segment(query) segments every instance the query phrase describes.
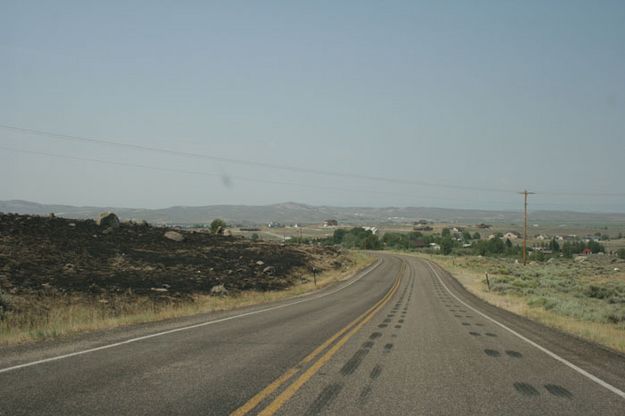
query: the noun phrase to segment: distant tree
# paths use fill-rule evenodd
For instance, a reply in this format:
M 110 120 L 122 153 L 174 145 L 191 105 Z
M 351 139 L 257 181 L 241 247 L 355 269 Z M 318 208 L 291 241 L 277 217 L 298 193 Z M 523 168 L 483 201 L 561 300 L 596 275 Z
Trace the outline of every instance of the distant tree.
M 620 232 L 618 234 L 618 239 L 622 239 L 623 238 L 623 234 L 624 233 Z
M 495 254 L 502 254 L 505 250 L 505 245 L 503 241 L 499 238 L 494 238 L 490 240 L 488 240 L 488 252 Z
M 601 234 L 601 239 L 602 241 L 606 241 L 610 240 L 610 238 L 608 234 L 603 234 L 602 236 Z
M 512 247 L 512 243 L 508 237 L 505 242 L 505 244 L 506 248 L 511 249 Z
M 440 245 L 441 249 L 441 253 L 444 255 L 448 255 L 452 253 L 453 249 L 453 242 L 451 238 L 447 237 L 442 239 Z
M 472 239 L 472 235 L 468 231 L 464 231 L 463 234 L 463 239 L 466 241 L 468 241 Z
M 449 228 L 443 228 L 441 235 L 443 238 L 447 238 L 451 237 L 451 232 Z
M 550 242 L 549 245 L 549 249 L 553 251 L 551 252 L 557 253 L 555 252 L 560 252 L 560 246 L 559 244 L 554 237 Z
M 473 239 L 476 240 L 480 240 L 481 238 L 481 236 L 479 232 L 475 232 L 473 235 Z
M 624 259 L 625 261 L 625 248 L 621 248 L 616 251 L 617 255 L 620 259 Z
M 503 238 L 503 233 L 501 232 L 497 232 L 495 235 L 496 238 L 499 239 Z
M 335 244 L 340 244 L 343 242 L 343 238 L 344 238 L 348 231 L 346 229 L 340 228 L 338 229 L 336 229 L 333 234 L 333 239 Z
M 251 236 L 251 240 L 256 241 L 258 241 L 260 238 L 259 234 L 255 233 L 254 232 Z
M 589 241 L 587 245 L 588 248 L 591 249 L 592 253 L 606 252 L 605 251 L 605 247 L 601 244 L 595 241 Z
M 210 229 L 212 233 L 217 233 L 220 227 L 223 228 L 227 227 L 226 226 L 226 223 L 221 219 L 216 219 L 212 221 L 210 225 Z

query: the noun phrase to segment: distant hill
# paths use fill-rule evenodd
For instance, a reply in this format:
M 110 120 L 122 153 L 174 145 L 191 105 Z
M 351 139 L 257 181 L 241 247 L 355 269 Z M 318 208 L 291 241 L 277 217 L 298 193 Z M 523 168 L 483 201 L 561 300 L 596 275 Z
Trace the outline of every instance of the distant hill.
M 145 209 L 106 207 L 80 207 L 65 205 L 50 205 L 18 200 L 0 201 L 0 212 L 39 215 L 46 215 L 53 212 L 58 216 L 77 219 L 96 218 L 99 213 L 105 211 L 113 211 L 123 219 L 142 219 L 155 224 L 193 224 L 208 223 L 216 218 L 221 218 L 232 224 L 248 225 L 265 224 L 272 221 L 288 224 L 297 223 L 308 224 L 321 222 L 327 219 L 337 219 L 340 224 L 362 225 L 367 224 L 409 223 L 422 219 L 440 222 L 470 224 L 474 223 L 509 224 L 519 224 L 522 220 L 521 211 L 499 211 L 418 207 L 387 207 L 383 208 L 314 206 L 291 202 L 259 206 L 233 205 L 217 205 L 194 207 L 177 206 L 161 209 Z M 563 211 L 531 211 L 531 223 L 576 225 L 601 224 L 625 224 L 625 213 L 586 213 Z

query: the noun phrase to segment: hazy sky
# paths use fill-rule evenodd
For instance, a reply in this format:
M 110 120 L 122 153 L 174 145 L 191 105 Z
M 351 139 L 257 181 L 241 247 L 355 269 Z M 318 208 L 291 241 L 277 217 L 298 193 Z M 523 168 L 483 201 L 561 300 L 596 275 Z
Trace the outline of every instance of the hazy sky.
M 0 199 L 24 199 L 49 203 L 151 207 L 216 204 L 263 204 L 287 201 L 332 205 L 423 206 L 521 209 L 521 197 L 512 192 L 526 188 L 540 192 L 531 198 L 533 209 L 625 211 L 625 1 L 496 1 L 369 2 L 303 1 L 146 2 L 97 1 L 2 1 L 0 8 L 0 124 L 225 158 L 349 174 L 393 178 L 399 181 L 380 181 L 352 177 L 323 175 L 61 139 L 0 128 Z M 621 196 L 553 195 L 566 192 L 589 193 L 614 192 Z M 426 186 L 399 182 L 416 181 L 457 187 Z

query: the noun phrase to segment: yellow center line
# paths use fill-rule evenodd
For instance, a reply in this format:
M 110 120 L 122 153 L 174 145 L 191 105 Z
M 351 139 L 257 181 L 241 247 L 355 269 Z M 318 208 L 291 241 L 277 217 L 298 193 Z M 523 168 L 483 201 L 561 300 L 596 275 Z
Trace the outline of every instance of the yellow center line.
M 341 349 L 343 345 L 365 325 L 392 297 L 400 285 L 400 278 L 398 277 L 392 289 L 379 305 L 359 323 L 333 346 L 312 365 L 280 394 L 265 408 L 259 414 L 259 416 L 270 416 L 275 414 L 288 400 L 292 398 L 299 389 L 307 382 Z
M 288 370 L 258 393 L 243 405 L 230 414 L 232 416 L 244 416 L 252 410 L 291 378 L 305 365 L 314 359 L 330 345 L 360 321 L 367 318 L 368 315 L 376 312 L 378 308 L 387 302 L 395 291 L 398 284 L 399 279 L 397 279 L 394 284 L 380 301 L 376 302 L 373 306 L 364 313 L 344 327 L 334 335 L 319 346 L 303 359 L 294 367 Z M 399 273 L 402 274 L 404 264 L 402 262 L 402 268 Z

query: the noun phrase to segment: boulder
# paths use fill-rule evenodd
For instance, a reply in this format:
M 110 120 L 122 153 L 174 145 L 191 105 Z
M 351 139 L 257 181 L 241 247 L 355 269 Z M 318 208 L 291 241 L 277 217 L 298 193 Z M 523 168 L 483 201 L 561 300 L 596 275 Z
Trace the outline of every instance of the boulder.
M 180 242 L 184 240 L 184 236 L 180 233 L 175 231 L 167 231 L 166 233 L 165 231 L 164 237 L 168 239 L 173 241 Z
M 97 225 L 107 228 L 112 228 L 114 229 L 120 227 L 120 221 L 116 214 L 109 212 L 102 212 L 96 221 Z
M 275 271 L 275 267 L 271 266 L 268 266 L 263 269 L 263 273 L 268 274 L 273 274 Z
M 213 286 L 210 291 L 210 294 L 213 296 L 224 296 L 228 294 L 228 291 L 223 284 L 221 284 L 219 285 Z

